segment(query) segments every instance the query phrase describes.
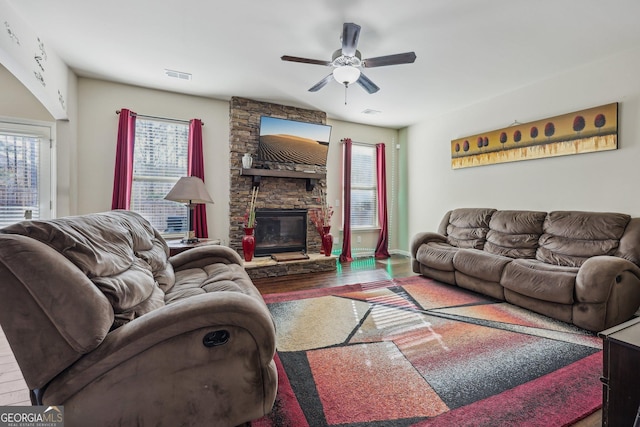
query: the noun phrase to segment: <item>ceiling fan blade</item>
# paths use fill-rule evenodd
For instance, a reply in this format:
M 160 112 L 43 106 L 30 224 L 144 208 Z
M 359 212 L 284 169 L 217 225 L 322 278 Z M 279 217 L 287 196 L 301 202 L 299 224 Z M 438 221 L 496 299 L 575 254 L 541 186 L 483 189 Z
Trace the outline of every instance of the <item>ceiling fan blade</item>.
M 322 60 L 318 60 L 299 57 L 285 55 L 281 57 L 281 60 L 286 61 L 311 64 L 317 65 L 321 65 L 330 66 L 331 62 L 330 61 Z
M 345 56 L 355 56 L 358 42 L 359 35 L 361 27 L 359 25 L 352 23 L 343 23 L 342 44 L 342 54 Z
M 329 74 L 324 78 L 309 89 L 307 90 L 311 92 L 316 92 L 325 86 L 329 81 L 333 79 L 333 74 Z
M 359 78 L 356 82 L 362 87 L 370 94 L 377 92 L 380 88 L 362 73 L 361 73 Z
M 384 66 L 400 64 L 411 63 L 415 62 L 416 56 L 414 52 L 407 52 L 403 53 L 378 57 L 365 59 L 362 62 L 362 66 L 368 68 Z

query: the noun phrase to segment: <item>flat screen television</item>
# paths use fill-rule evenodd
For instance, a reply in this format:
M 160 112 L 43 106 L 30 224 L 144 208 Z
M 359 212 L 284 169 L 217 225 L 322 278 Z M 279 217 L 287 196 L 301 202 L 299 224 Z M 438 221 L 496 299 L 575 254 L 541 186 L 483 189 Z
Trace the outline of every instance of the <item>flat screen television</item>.
M 262 115 L 260 122 L 260 130 L 257 160 L 278 163 L 291 163 L 296 164 L 326 166 L 331 130 L 331 126 L 277 118 Z

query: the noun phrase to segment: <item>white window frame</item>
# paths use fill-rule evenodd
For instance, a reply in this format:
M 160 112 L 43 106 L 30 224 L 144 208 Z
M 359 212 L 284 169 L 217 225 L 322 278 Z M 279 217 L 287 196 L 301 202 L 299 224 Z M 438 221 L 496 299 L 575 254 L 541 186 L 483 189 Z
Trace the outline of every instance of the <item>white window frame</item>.
M 168 231 L 157 223 L 148 209 L 141 209 L 135 198 L 136 194 L 136 184 L 144 182 L 149 183 L 167 183 L 166 194 L 180 178 L 187 175 L 187 155 L 188 133 L 189 124 L 172 120 L 165 120 L 161 118 L 150 118 L 138 116 L 136 120 L 136 142 L 134 145 L 134 158 L 132 190 L 132 196 L 130 209 L 139 213 L 151 222 L 161 235 L 168 238 L 183 236 L 186 230 L 188 220 L 182 224 L 182 229 Z M 155 174 L 145 175 L 140 173 L 136 173 L 136 147 L 141 148 L 138 138 L 142 132 L 138 132 L 138 126 L 145 122 L 150 122 L 158 124 L 164 124 L 176 126 L 184 126 L 186 131 L 184 143 L 184 170 L 175 175 L 165 176 L 167 175 Z M 165 219 L 171 216 L 178 216 L 186 218 L 189 213 L 185 205 L 181 205 L 175 202 L 164 200 L 163 196 L 145 200 L 144 203 L 149 203 L 155 211 L 164 211 L 168 209 L 175 211 L 175 215 L 165 215 Z
M 0 117 L 0 134 L 31 138 L 37 138 L 39 147 L 39 163 L 37 167 L 38 193 L 38 206 L 25 206 L 21 208 L 23 213 L 7 215 L 0 212 L 0 215 L 6 215 L 5 219 L 0 217 L 0 227 L 26 219 L 51 219 L 56 217 L 56 188 L 57 184 L 56 175 L 56 146 L 55 142 L 56 128 L 55 122 L 49 122 Z M 1 170 L 4 165 L 0 165 Z
M 376 146 L 371 144 L 352 142 L 351 175 L 351 230 L 374 230 L 380 228 L 378 215 L 377 202 L 377 190 L 376 167 Z M 373 219 L 370 224 L 362 225 L 363 224 L 355 225 L 354 222 L 354 207 L 355 205 L 353 200 L 354 196 L 354 190 L 368 190 L 372 191 L 372 197 L 370 201 L 372 211 Z M 370 165 L 372 176 L 372 183 L 368 185 L 360 183 L 354 183 L 354 178 L 357 166 L 354 162 L 356 154 L 356 150 L 364 150 L 362 149 L 370 150 L 372 155 L 370 156 L 372 160 Z

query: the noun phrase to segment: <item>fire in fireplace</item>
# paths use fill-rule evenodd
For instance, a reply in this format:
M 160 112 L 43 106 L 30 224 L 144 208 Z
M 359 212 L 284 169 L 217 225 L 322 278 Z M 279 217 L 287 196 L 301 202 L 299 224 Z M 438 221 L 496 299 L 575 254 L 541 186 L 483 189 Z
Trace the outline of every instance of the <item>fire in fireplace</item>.
M 288 252 L 301 252 L 306 253 L 307 239 L 307 209 L 257 209 L 256 214 L 255 241 L 256 241 L 255 252 L 255 256 L 265 256 L 273 254 Z

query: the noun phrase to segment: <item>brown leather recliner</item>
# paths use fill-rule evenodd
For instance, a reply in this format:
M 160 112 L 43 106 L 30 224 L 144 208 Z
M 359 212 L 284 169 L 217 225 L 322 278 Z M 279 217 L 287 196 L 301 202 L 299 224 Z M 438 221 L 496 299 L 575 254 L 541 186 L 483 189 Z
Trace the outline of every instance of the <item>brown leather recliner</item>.
M 33 404 L 64 405 L 66 426 L 234 426 L 262 416 L 271 411 L 277 388 L 277 376 L 274 362 L 275 346 L 274 324 L 264 301 L 246 273 L 237 253 L 224 246 L 202 246 L 170 257 L 166 241 L 140 216 L 130 211 L 113 211 L 46 221 L 26 221 L 0 230 L 0 322 L 32 394 Z

